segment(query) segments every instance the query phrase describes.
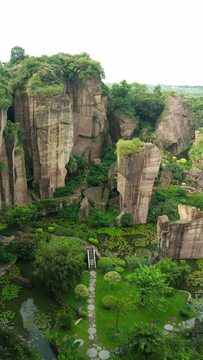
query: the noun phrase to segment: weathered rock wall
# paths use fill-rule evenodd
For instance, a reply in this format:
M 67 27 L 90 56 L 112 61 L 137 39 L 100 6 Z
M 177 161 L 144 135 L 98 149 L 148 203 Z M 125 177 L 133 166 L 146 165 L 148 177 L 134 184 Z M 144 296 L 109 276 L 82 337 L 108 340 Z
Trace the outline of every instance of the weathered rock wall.
M 120 115 L 115 111 L 111 111 L 110 114 L 109 118 L 110 132 L 113 143 L 117 143 L 118 139 L 130 140 L 134 130 L 139 127 L 139 122 L 131 117 L 124 116 Z
M 187 108 L 184 104 L 182 100 L 179 96 L 171 96 L 167 101 L 166 106 L 168 106 L 168 111 L 165 116 L 161 121 L 157 120 L 155 134 L 157 137 L 157 144 L 160 142 L 165 150 L 169 151 L 172 156 L 176 156 L 181 153 L 185 151 L 188 147 L 191 140 L 194 139 L 195 134 L 195 130 L 190 125 L 196 121 L 191 115 Z
M 24 152 L 21 146 L 15 147 L 17 135 L 9 135 L 2 141 L 1 152 L 1 161 L 5 163 L 5 166 L 2 172 L 0 172 L 0 207 L 2 202 L 6 202 L 12 204 L 18 203 L 20 205 L 27 203 L 27 183 L 25 169 L 24 156 Z M 17 152 L 14 151 L 17 150 Z
M 146 223 L 147 219 L 150 199 L 152 192 L 152 188 L 156 177 L 158 173 L 159 168 L 162 156 L 162 152 L 152 143 L 145 143 L 144 152 L 136 153 L 130 156 L 126 156 L 122 159 L 119 159 L 116 165 L 117 179 L 117 191 L 121 194 L 119 195 L 120 203 L 120 211 L 123 213 L 129 213 L 133 215 L 132 224 Z
M 42 198 L 49 198 L 53 197 L 53 193 L 57 187 L 64 186 L 65 182 L 66 171 L 65 166 L 69 160 L 73 145 L 73 120 L 70 99 L 66 94 L 62 93 L 61 95 L 50 98 L 38 97 L 27 98 L 26 95 L 20 98 L 16 98 L 15 101 L 16 120 L 20 122 L 21 126 L 26 132 L 26 137 L 27 141 L 24 144 L 25 151 L 32 157 L 33 161 L 34 183 L 39 186 L 40 193 Z
M 160 216 L 157 223 L 158 241 L 157 245 L 161 250 L 161 254 L 163 257 L 167 257 L 175 259 L 182 259 L 193 258 L 195 259 L 203 257 L 203 213 L 195 208 L 180 204 L 179 203 L 178 208 L 181 220 L 173 222 L 170 222 L 166 215 Z
M 107 139 L 106 133 L 108 128 L 108 122 L 106 116 L 107 102 L 107 98 L 102 95 L 102 88 L 101 81 L 95 77 L 91 77 L 83 82 L 79 80 L 74 82 L 67 81 L 67 89 L 66 91 L 71 100 L 73 113 L 74 133 L 74 145 L 72 151 L 72 155 L 76 154 L 85 156 L 89 162 L 95 158 L 99 158 L 102 154 L 103 147 L 106 145 Z
M 3 139 L 3 133 L 6 123 L 7 119 L 7 115 L 6 111 L 5 111 L 0 108 L 0 155 L 1 153 L 1 147 Z

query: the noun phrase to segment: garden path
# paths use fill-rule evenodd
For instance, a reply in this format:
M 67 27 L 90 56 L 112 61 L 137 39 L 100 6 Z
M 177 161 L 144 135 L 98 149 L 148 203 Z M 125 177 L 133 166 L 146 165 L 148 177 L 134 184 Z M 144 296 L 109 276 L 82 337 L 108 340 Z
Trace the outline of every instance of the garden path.
M 87 305 L 88 312 L 88 316 L 87 323 L 89 324 L 88 333 L 89 344 L 90 348 L 86 351 L 86 355 L 91 359 L 89 360 L 101 360 L 99 359 L 105 360 L 110 358 L 110 351 L 106 350 L 102 343 L 98 343 L 98 340 L 96 326 L 96 321 L 95 304 L 94 306 L 95 298 L 95 289 L 97 277 L 97 275 L 96 271 L 91 271 L 89 272 L 90 276 L 90 281 L 88 289 L 90 294 L 87 300 L 88 306 Z

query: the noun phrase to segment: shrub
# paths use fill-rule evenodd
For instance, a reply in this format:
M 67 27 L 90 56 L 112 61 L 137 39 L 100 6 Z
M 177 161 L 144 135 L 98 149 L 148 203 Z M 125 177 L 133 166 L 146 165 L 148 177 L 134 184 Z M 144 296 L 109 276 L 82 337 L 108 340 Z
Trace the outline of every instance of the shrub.
M 80 284 L 76 286 L 74 290 L 74 291 L 76 295 L 77 298 L 78 296 L 80 301 L 81 299 L 81 297 L 87 297 L 89 296 L 89 292 L 86 286 L 82 284 Z
M 49 242 L 52 238 L 51 234 L 45 233 L 41 234 L 39 234 L 34 236 L 34 239 L 38 241 L 38 242 L 42 241 Z
M 95 245 L 98 245 L 99 244 L 98 240 L 93 238 L 89 238 L 88 242 L 89 241 L 91 243 Z
M 124 269 L 121 267 L 117 266 L 117 268 L 116 266 L 114 270 L 119 273 L 122 273 Z
M 49 234 L 53 234 L 54 232 L 54 227 L 48 227 L 48 229 L 47 229 L 49 233 Z
M 85 237 L 85 240 L 89 240 L 89 238 L 92 238 L 97 239 L 97 237 L 95 233 L 91 231 L 87 232 L 87 233 Z
M 1 249 L 0 252 L 0 261 L 4 263 L 10 263 L 15 259 L 15 255 L 10 252 L 8 252 L 4 249 Z
M 16 242 L 10 242 L 6 245 L 5 249 L 6 251 L 11 253 L 13 254 L 17 254 L 19 250 L 19 244 Z
M 122 215 L 121 219 L 121 223 L 123 227 L 125 227 L 129 226 L 133 217 L 132 216 L 130 213 L 125 213 L 127 214 Z
M 125 156 L 129 156 L 134 153 L 139 153 L 144 151 L 144 142 L 143 142 L 138 138 L 133 138 L 135 139 L 125 141 L 125 140 L 122 139 L 118 140 L 117 145 L 117 151 L 121 159 Z
M 177 185 L 178 183 L 178 181 L 176 180 L 171 180 L 171 184 L 173 185 Z
M 180 315 L 185 318 L 189 316 L 189 312 L 184 310 L 180 310 Z
M 4 215 L 4 218 L 6 222 L 9 226 L 13 226 L 19 228 L 21 228 L 24 223 L 28 223 L 31 221 L 36 219 L 37 217 L 37 210 L 35 206 L 33 205 L 14 205 L 11 210 L 7 211 Z
M 4 241 L 3 243 L 0 239 L 0 245 L 1 247 L 4 243 Z
M 37 246 L 36 242 L 35 242 L 28 240 L 22 240 L 24 241 L 20 242 L 19 243 L 18 257 L 20 257 L 26 259 L 30 261 L 33 261 L 35 257 L 35 251 Z M 39 236 L 41 235 L 36 235 Z
M 7 226 L 7 227 L 0 230 L 0 235 L 7 237 L 11 237 L 15 231 L 16 229 L 16 227 L 14 226 Z
M 113 263 L 113 261 L 108 257 L 104 257 L 100 259 L 99 259 L 98 263 L 98 267 L 103 270 L 103 272 L 104 274 L 106 270 L 112 267 Z
M 93 209 L 90 209 L 88 217 L 88 225 L 97 228 L 103 227 L 107 227 L 110 225 L 111 221 L 111 213 L 109 217 L 109 214 L 102 211 L 97 210 L 92 208 Z
M 73 323 L 73 319 L 74 315 L 72 311 L 67 312 L 67 308 L 66 307 L 62 307 L 62 311 L 61 309 L 58 313 L 57 319 L 57 323 L 65 330 L 67 330 L 72 329 Z
M 105 296 L 102 299 L 102 304 L 103 308 L 108 309 L 112 309 L 114 304 L 116 300 L 117 299 L 113 296 L 109 295 Z
M 60 212 L 58 213 L 57 217 L 61 219 L 70 221 L 77 222 L 78 220 L 78 214 L 80 206 L 80 205 L 78 202 L 77 204 L 73 204 L 69 206 L 62 208 Z
M 76 237 L 77 235 L 77 234 L 74 230 L 70 229 L 66 229 L 66 236 L 72 237 Z
M 116 265 L 124 268 L 126 265 L 125 260 L 119 259 L 116 261 Z
M 43 233 L 43 229 L 42 228 L 38 228 L 37 230 L 36 228 L 36 232 L 39 234 Z
M 56 225 L 53 229 L 54 229 L 54 234 L 58 236 L 67 236 L 67 229 L 64 227 Z
M 87 312 L 85 311 L 83 311 L 81 315 L 84 319 L 85 318 L 87 317 Z

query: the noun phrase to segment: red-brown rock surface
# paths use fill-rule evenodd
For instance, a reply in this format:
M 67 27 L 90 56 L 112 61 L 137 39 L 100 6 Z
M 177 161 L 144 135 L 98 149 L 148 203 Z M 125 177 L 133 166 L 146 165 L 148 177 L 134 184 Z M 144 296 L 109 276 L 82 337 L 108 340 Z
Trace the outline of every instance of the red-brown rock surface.
M 153 185 L 158 172 L 162 156 L 162 152 L 152 143 L 145 143 L 144 152 L 136 153 L 130 156 L 126 156 L 118 161 L 116 165 L 117 177 L 117 191 L 121 194 L 119 195 L 120 201 L 120 211 L 123 212 L 132 214 L 133 218 L 132 220 L 132 224 L 146 223 L 148 214 L 149 203 Z
M 24 147 L 33 160 L 34 182 L 39 186 L 40 192 L 42 198 L 49 198 L 53 197 L 53 193 L 57 187 L 64 186 L 65 182 L 66 171 L 65 166 L 69 160 L 73 145 L 73 120 L 70 99 L 66 94 L 62 93 L 61 95 L 50 98 L 28 98 L 24 96 L 20 98 L 16 98 L 15 103 L 16 120 L 20 122 L 21 126 L 26 132 L 26 140 L 24 143 Z
M 68 81 L 67 84 L 67 92 L 71 100 L 73 113 L 74 131 L 74 144 L 72 154 L 83 155 L 87 158 L 88 161 L 91 161 L 95 158 L 99 158 L 102 154 L 103 147 L 106 140 L 106 133 L 108 126 L 108 122 L 106 116 L 107 102 L 107 98 L 102 95 L 102 89 L 101 82 L 98 78 L 91 77 L 83 82 L 81 81 L 72 82 Z
M 164 257 L 168 257 L 176 259 L 184 259 L 191 258 L 195 259 L 199 258 L 203 258 L 203 213 L 195 208 L 180 204 L 179 203 L 178 208 L 181 220 L 173 222 L 170 222 L 166 215 L 160 216 L 157 223 L 158 241 L 158 246 L 161 250 L 161 255 Z
M 195 121 L 179 96 L 171 96 L 167 101 L 168 111 L 165 116 L 162 120 L 156 123 L 156 129 L 155 134 L 158 138 L 157 145 L 160 141 L 164 149 L 170 152 L 171 156 L 176 156 L 181 153 L 187 149 L 191 140 L 194 139 L 195 134 L 195 130 L 191 126 Z

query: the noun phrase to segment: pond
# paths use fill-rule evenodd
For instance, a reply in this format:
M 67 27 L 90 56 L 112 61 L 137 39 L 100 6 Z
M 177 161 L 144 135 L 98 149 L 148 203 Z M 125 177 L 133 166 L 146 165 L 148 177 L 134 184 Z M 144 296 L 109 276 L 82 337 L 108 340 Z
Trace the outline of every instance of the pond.
M 23 287 L 23 288 L 19 293 L 17 298 L 5 302 L 5 306 L 1 311 L 6 311 L 10 310 L 16 314 L 12 320 L 12 322 L 17 332 L 30 339 L 31 346 L 37 347 L 36 348 L 41 357 L 45 360 L 51 360 L 56 358 L 56 357 L 48 341 L 42 338 L 41 333 L 43 333 L 48 323 L 51 328 L 54 325 L 56 313 L 61 306 L 46 292 L 43 284 L 34 281 L 34 287 L 31 289 Z M 17 266 L 19 266 L 21 270 L 21 275 L 24 277 L 31 277 L 31 269 L 30 262 L 21 260 L 17 262 Z

